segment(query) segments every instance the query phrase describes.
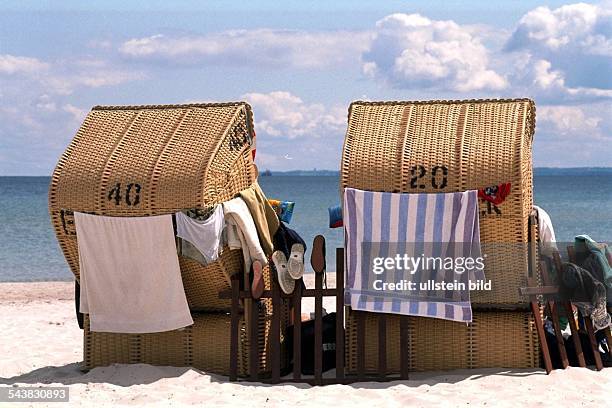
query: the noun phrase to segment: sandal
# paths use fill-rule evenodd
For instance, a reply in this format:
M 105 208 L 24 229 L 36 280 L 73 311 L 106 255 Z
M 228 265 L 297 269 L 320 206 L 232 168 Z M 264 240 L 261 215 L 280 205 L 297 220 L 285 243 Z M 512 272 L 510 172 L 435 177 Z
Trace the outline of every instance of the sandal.
M 302 278 L 304 271 L 304 253 L 305 249 L 303 244 L 297 243 L 292 245 L 291 250 L 290 256 L 288 262 L 288 272 L 291 277 L 296 280 Z
M 289 274 L 287 266 L 287 261 L 286 257 L 283 252 L 279 251 L 275 251 L 272 255 L 272 260 L 276 271 L 277 277 L 278 282 L 281 289 L 285 294 L 292 294 L 295 288 L 295 281 Z

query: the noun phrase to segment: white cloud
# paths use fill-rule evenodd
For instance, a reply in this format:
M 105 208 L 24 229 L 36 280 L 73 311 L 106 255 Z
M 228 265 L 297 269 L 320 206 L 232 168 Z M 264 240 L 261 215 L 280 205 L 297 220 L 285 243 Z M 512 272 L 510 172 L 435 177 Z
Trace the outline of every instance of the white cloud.
M 297 96 L 285 91 L 277 91 L 268 93 L 248 93 L 241 97 L 252 105 L 255 118 L 255 127 L 257 134 L 257 162 L 261 169 L 269 168 L 275 170 L 281 170 L 315 168 L 334 169 L 338 166 L 347 119 L 346 106 L 327 107 L 318 103 L 308 104 Z
M 511 53 L 511 58 L 526 61 L 524 69 L 515 76 L 515 80 L 528 86 L 536 85 L 548 102 L 558 102 L 562 100 L 587 102 L 599 99 L 612 97 L 612 15 L 612 3 L 597 5 L 579 3 L 563 6 L 552 10 L 547 7 L 539 7 L 525 14 L 520 20 L 505 45 L 505 50 Z
M 280 67 L 289 66 L 297 68 L 314 68 L 327 67 L 358 60 L 358 56 L 367 44 L 369 34 L 361 32 L 336 31 L 328 32 L 311 32 L 292 30 L 278 30 L 263 28 L 251 30 L 233 30 L 210 34 L 174 37 L 160 34 L 147 37 L 130 39 L 119 46 L 119 52 L 129 58 L 163 62 L 169 64 L 192 64 L 215 63 L 250 66 L 251 65 L 260 65 L 268 67 Z
M 585 53 L 612 56 L 612 38 L 610 38 L 610 28 L 612 13 L 610 9 L 604 6 L 580 3 L 563 6 L 553 10 L 547 7 L 538 7 L 530 11 L 521 18 L 507 45 L 508 49 L 519 49 L 533 47 L 539 47 L 557 51 L 563 48 L 582 49 Z
M 342 131 L 346 124 L 346 114 L 341 108 L 327 109 L 323 104 L 308 104 L 298 97 L 288 92 L 280 91 L 265 93 L 248 93 L 241 97 L 251 104 L 255 113 L 255 121 L 256 129 L 263 131 L 269 136 L 293 139 L 300 137 L 312 137 L 317 138 Z
M 364 73 L 371 76 L 380 77 L 399 88 L 418 87 L 446 89 L 461 92 L 480 90 L 501 90 L 508 86 L 506 79 L 489 67 L 489 53 L 478 37 L 474 34 L 474 30 L 451 21 L 443 21 L 431 20 L 418 14 L 398 14 L 390 15 L 377 22 L 374 38 L 369 48 L 362 56 Z
M 548 131 L 556 133 L 560 135 L 581 135 L 580 138 L 583 139 L 595 136 L 599 133 L 598 128 L 603 119 L 599 116 L 586 113 L 584 108 L 573 106 L 555 106 L 545 105 L 537 108 L 537 114 L 538 122 L 547 128 Z
M 0 74 L 12 75 L 13 74 L 31 74 L 47 70 L 49 68 L 49 64 L 43 62 L 35 58 L 21 56 L 17 56 L 6 54 L 0 55 Z

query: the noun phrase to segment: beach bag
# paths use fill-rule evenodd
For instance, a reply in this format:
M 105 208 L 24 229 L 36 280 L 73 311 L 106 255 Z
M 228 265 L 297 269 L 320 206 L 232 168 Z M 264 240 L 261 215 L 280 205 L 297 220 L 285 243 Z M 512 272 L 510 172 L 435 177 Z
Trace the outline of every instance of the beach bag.
M 335 368 L 336 348 L 336 313 L 330 313 L 322 317 L 322 339 L 323 347 L 322 372 Z M 301 372 L 305 375 L 314 375 L 314 364 L 315 322 L 314 319 L 301 323 Z M 293 346 L 293 326 L 287 327 L 287 344 L 290 345 L 289 350 L 289 360 L 293 362 Z

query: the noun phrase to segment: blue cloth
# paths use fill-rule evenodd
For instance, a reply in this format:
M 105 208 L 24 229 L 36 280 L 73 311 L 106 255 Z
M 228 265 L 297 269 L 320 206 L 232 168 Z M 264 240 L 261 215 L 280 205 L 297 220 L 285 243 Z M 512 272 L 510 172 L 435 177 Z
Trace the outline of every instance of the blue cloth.
M 385 268 L 384 272 L 375 273 L 373 268 L 377 260 L 394 258 L 399 254 L 415 258 L 421 255 L 456 260 L 463 257 L 480 258 L 480 243 L 477 190 L 455 193 L 427 194 L 405 194 L 365 191 L 348 188 L 344 190 L 345 262 L 346 284 L 344 303 L 357 310 L 431 317 L 471 323 L 472 315 L 469 293 L 469 280 L 484 280 L 484 270 L 473 270 L 467 273 L 458 273 L 455 267 L 438 266 L 415 269 L 414 273 L 407 273 L 404 267 Z M 405 281 L 407 277 L 419 282 L 456 282 L 465 284 L 463 288 L 421 288 L 417 290 L 378 290 L 376 281 L 399 283 Z

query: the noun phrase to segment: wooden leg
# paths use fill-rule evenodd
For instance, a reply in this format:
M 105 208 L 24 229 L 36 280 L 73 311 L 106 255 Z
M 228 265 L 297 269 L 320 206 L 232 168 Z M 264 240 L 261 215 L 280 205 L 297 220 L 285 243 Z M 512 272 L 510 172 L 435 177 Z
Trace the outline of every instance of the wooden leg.
M 400 373 L 401 379 L 405 380 L 409 380 L 409 357 L 410 353 L 409 336 L 409 316 L 405 315 L 401 315 L 400 318 Z
M 301 311 L 302 289 L 302 280 L 300 279 L 296 284 L 293 296 L 293 379 L 301 379 Z
M 231 329 L 230 338 L 230 373 L 229 377 L 230 381 L 237 381 L 238 373 L 238 353 L 239 317 L 239 289 L 240 291 L 238 278 L 234 276 L 231 280 L 232 298 L 230 320 L 231 318 L 230 331 Z
M 530 304 L 532 312 L 534 316 L 536 328 L 538 335 L 543 356 L 545 369 L 548 375 L 552 370 L 552 364 L 550 354 L 547 343 L 545 333 L 538 303 L 533 299 Z
M 345 359 L 344 352 L 344 252 L 343 248 L 337 248 L 336 253 L 336 375 L 338 379 L 344 379 L 344 369 Z
M 382 381 L 386 376 L 387 369 L 387 365 L 386 336 L 386 314 L 380 313 L 378 316 L 378 376 Z
M 585 318 L 583 315 L 585 326 L 591 347 L 594 357 L 596 369 L 599 371 L 603 369 L 603 365 L 599 351 L 597 341 L 595 336 L 591 318 L 587 316 Z
M 578 361 L 580 367 L 586 367 L 586 364 L 583 351 L 578 328 L 575 321 L 572 306 L 570 302 L 567 301 L 563 304 L 566 311 L 566 315 L 568 319 L 568 323 L 570 327 L 572 335 L 572 338 Z
M 278 283 L 273 279 L 271 283 L 272 287 L 272 298 L 273 310 L 270 334 L 270 359 L 272 367 L 271 382 L 276 383 L 280 382 L 280 356 L 281 352 L 280 339 L 280 328 L 281 308 L 280 289 Z

